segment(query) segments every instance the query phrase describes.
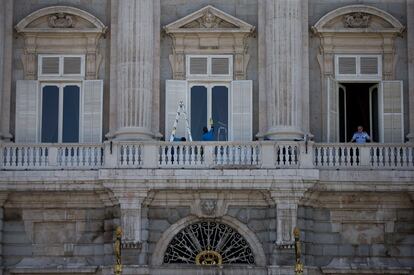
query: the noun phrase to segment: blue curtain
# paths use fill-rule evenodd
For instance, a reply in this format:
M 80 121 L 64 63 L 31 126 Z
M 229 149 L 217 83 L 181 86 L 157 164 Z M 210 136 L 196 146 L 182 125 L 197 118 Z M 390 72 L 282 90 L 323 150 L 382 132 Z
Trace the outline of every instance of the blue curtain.
M 202 141 L 203 127 L 207 126 L 207 88 L 203 86 L 193 86 L 191 89 L 191 130 L 192 136 L 194 141 Z
M 79 108 L 80 90 L 78 86 L 70 85 L 64 87 L 63 92 L 63 125 L 62 142 L 79 142 Z
M 215 129 L 214 134 L 214 140 L 218 140 L 222 141 L 224 140 L 228 140 L 228 88 L 224 86 L 216 86 L 212 88 L 212 117 L 214 124 Z
M 50 85 L 52 86 L 44 86 L 42 90 L 42 124 L 41 137 L 41 141 L 47 143 L 54 143 L 58 142 L 58 136 L 59 114 L 59 87 Z

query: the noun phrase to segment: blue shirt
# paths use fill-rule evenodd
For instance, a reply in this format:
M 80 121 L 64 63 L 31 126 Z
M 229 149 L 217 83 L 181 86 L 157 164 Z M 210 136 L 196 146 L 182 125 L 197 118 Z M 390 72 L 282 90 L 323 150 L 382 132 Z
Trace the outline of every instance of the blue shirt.
M 205 141 L 212 141 L 214 140 L 213 129 L 212 127 L 208 132 L 203 134 L 202 136 L 202 140 Z
M 365 132 L 355 132 L 352 138 L 353 141 L 354 139 L 356 143 L 361 144 L 366 143 L 367 140 L 371 140 L 370 139 L 369 135 Z

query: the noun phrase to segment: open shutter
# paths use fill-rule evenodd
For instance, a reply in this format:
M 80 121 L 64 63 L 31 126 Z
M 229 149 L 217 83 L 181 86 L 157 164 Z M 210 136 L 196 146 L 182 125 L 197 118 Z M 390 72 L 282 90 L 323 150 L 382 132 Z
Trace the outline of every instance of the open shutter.
M 86 80 L 83 84 L 83 108 L 82 131 L 82 143 L 98 143 L 102 142 L 102 119 L 103 97 L 103 80 Z
M 232 102 L 231 113 L 232 119 L 231 140 L 236 141 L 252 141 L 252 110 L 253 106 L 252 101 L 252 80 L 240 80 L 238 81 L 232 81 L 232 90 L 231 88 L 232 96 L 231 94 Z
M 382 81 L 382 131 L 382 141 L 390 143 L 397 143 L 404 142 L 403 114 L 403 86 L 402 81 Z
M 327 81 L 328 93 L 328 116 L 327 120 L 328 124 L 327 139 L 328 142 L 339 142 L 339 92 L 338 88 L 337 83 L 332 77 L 329 77 Z
M 183 80 L 166 80 L 166 94 L 165 118 L 165 140 L 169 140 L 176 117 L 180 101 L 184 103 L 188 115 L 189 106 L 188 108 L 187 103 L 187 81 Z M 186 124 L 184 120 L 184 116 L 182 116 L 178 123 L 176 133 L 176 137 L 186 137 Z
M 33 143 L 38 142 L 38 117 L 39 103 L 38 94 L 39 96 L 38 87 L 38 81 L 34 80 L 18 80 L 16 83 L 16 112 L 15 135 L 15 141 L 18 143 Z

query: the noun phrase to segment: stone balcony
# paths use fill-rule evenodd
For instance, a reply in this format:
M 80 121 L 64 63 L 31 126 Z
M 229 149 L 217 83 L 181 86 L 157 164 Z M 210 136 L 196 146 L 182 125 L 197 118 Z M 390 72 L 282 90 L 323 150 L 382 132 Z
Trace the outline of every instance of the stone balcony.
M 59 170 L 84 169 L 89 170 L 122 168 L 165 169 L 279 169 L 302 169 L 371 170 L 375 169 L 382 170 L 414 170 L 414 144 L 388 144 L 370 143 L 362 145 L 347 143 L 277 142 L 267 141 L 245 142 L 124 142 L 113 141 L 100 144 L 24 144 L 6 143 L 0 144 L 0 170 Z

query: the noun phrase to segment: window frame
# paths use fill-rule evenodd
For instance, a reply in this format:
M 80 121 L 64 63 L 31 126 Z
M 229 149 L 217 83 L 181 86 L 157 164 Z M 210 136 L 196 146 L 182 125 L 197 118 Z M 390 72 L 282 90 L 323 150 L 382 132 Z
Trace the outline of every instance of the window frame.
M 57 80 L 70 80 L 82 78 L 82 80 L 85 76 L 85 55 L 79 54 L 38 54 L 38 80 L 52 80 L 50 79 Z M 59 59 L 59 73 L 57 74 L 43 74 L 42 72 L 43 58 L 45 58 L 46 57 L 58 57 Z M 64 58 L 69 58 L 72 57 L 79 57 L 81 60 L 80 68 L 81 70 L 80 74 L 64 74 Z
M 334 60 L 335 70 L 335 79 L 339 81 L 342 80 L 352 80 L 367 81 L 371 80 L 382 81 L 382 54 L 335 54 Z M 356 60 L 356 74 L 339 74 L 339 58 L 343 58 L 346 57 L 354 57 Z M 377 58 L 378 71 L 377 74 L 361 74 L 361 58 L 366 58 L 364 57 L 373 58 L 371 57 Z
M 187 89 L 187 103 L 186 107 L 188 116 L 189 125 L 191 125 L 191 88 L 195 86 L 202 86 L 206 87 L 207 91 L 207 119 L 206 124 L 209 128 L 209 119 L 212 118 L 212 91 L 214 87 L 218 86 L 222 86 L 227 87 L 228 91 L 228 114 L 227 137 L 227 141 L 231 141 L 230 138 L 230 134 L 232 131 L 233 124 L 232 117 L 233 119 L 232 112 L 232 99 L 231 82 L 225 81 L 213 81 L 208 82 L 204 81 L 192 81 L 188 82 Z M 214 120 L 213 123 L 214 125 Z
M 63 135 L 63 107 L 64 101 L 63 103 L 64 96 L 63 98 L 64 87 L 69 86 L 79 86 L 79 123 L 78 128 L 79 126 L 78 137 L 78 142 L 68 142 L 71 143 L 82 143 L 81 138 L 83 135 L 83 119 L 82 121 L 83 113 L 83 83 L 80 81 L 44 81 L 39 83 L 39 96 L 38 125 L 38 139 L 42 144 L 42 130 L 43 100 L 43 88 L 46 86 L 57 86 L 59 89 L 59 97 L 58 120 L 58 140 L 56 143 L 60 144 L 64 142 L 62 141 Z
M 189 80 L 197 80 L 226 81 L 232 81 L 234 72 L 233 71 L 233 55 L 229 55 L 225 54 L 221 55 L 202 55 L 193 54 L 189 55 L 186 55 L 186 79 Z M 212 74 L 212 59 L 214 58 L 227 58 L 229 61 L 229 74 Z M 207 58 L 207 73 L 205 74 L 191 74 L 190 71 L 190 62 L 191 58 Z

